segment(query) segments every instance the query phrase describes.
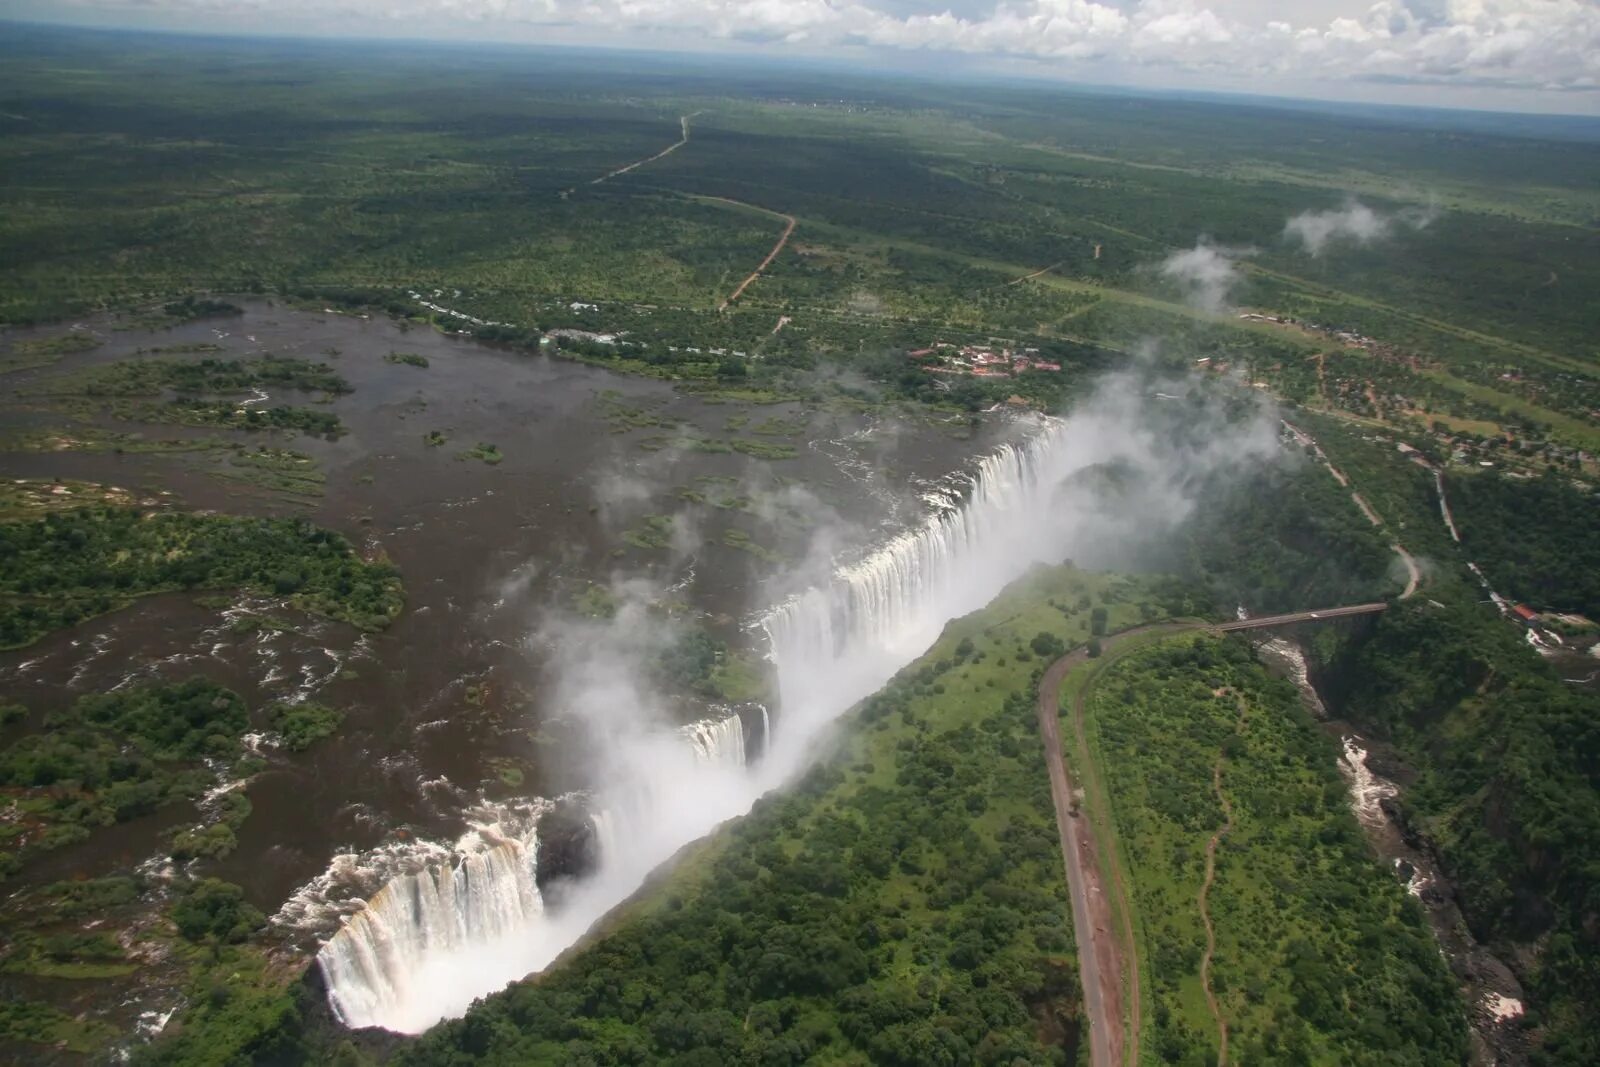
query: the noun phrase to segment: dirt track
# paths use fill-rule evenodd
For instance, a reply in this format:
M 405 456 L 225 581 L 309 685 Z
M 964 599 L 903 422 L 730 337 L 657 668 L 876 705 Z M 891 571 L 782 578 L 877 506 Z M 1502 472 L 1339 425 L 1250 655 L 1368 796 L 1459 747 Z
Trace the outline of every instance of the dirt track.
M 690 138 L 689 120 L 693 115 L 680 116 L 681 138 L 661 151 L 651 156 L 632 162 L 589 181 L 588 185 L 599 185 L 613 178 L 660 159 L 668 155 L 687 144 Z M 562 191 L 560 195 L 565 200 L 576 188 L 569 188 Z
M 1123 1040 L 1120 981 L 1122 966 L 1121 954 L 1109 935 L 1111 919 L 1089 819 L 1074 815 L 1073 786 L 1064 764 L 1059 727 L 1059 691 L 1066 674 L 1087 658 L 1082 649 L 1057 660 L 1047 671 L 1040 685 L 1036 709 L 1045 754 L 1071 906 L 1074 933 L 1077 941 L 1080 978 L 1089 1028 L 1091 1067 L 1112 1067 L 1122 1062 Z
M 748 287 L 757 280 L 762 273 L 773 261 L 785 246 L 797 225 L 797 221 L 794 216 L 723 197 L 701 196 L 696 199 L 712 200 L 747 208 L 786 219 L 786 226 L 773 248 L 751 274 L 746 277 L 718 307 L 719 311 L 724 310 L 739 298 Z

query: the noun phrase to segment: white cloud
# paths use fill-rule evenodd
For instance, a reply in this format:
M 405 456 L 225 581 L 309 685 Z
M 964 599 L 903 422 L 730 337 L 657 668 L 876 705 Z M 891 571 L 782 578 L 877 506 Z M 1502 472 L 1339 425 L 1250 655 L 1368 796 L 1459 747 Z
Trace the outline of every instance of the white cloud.
M 1409 209 L 1390 215 L 1381 214 L 1355 200 L 1349 200 L 1343 208 L 1318 211 L 1307 211 L 1290 218 L 1284 228 L 1284 238 L 1299 242 L 1311 256 L 1318 256 L 1334 243 L 1345 242 L 1364 245 L 1386 238 L 1397 224 L 1420 230 L 1430 224 L 1437 215 L 1433 207 Z
M 1175 252 L 1162 261 L 1158 268 L 1160 274 L 1176 282 L 1183 291 L 1187 301 L 1200 309 L 1215 313 L 1228 306 L 1232 290 L 1243 279 L 1237 260 L 1256 251 L 1249 248 L 1233 248 L 1215 245 L 1203 238 L 1194 248 Z
M 487 25 L 607 34 L 779 42 L 815 49 L 849 45 L 1050 61 L 1084 61 L 1094 69 L 1224 73 L 1237 83 L 1276 77 L 1307 81 L 1373 80 L 1541 89 L 1593 89 L 1600 81 L 1600 4 L 1585 0 L 1316 0 L 1287 5 L 1250 0 L 994 0 L 993 4 L 922 0 L 275 0 L 71 0 L 78 10 L 192 14 L 196 21 L 250 17 L 299 22 Z

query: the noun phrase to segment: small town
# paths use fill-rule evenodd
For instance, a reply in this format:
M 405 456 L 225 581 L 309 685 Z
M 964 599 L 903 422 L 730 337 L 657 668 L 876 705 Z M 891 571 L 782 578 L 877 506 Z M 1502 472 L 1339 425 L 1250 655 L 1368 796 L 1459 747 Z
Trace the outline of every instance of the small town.
M 1021 373 L 1036 371 L 1058 373 L 1062 370 L 1059 363 L 1041 359 L 1038 348 L 1030 347 L 1017 350 L 991 345 L 959 345 L 940 341 L 928 347 L 908 351 L 907 356 L 930 373 L 995 378 L 1009 378 Z

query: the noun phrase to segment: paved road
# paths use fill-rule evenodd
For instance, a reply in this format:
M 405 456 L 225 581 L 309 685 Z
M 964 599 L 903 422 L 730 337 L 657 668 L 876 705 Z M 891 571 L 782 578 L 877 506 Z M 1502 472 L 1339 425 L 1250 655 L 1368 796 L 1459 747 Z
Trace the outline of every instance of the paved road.
M 1091 1067 L 1121 1067 L 1130 1038 L 1123 1025 L 1123 969 L 1129 973 L 1133 1054 L 1137 1057 L 1140 1021 L 1138 963 L 1134 945 L 1121 943 L 1112 933 L 1113 919 L 1092 822 L 1086 814 L 1073 816 L 1075 785 L 1065 765 L 1060 729 L 1060 689 L 1067 674 L 1090 659 L 1086 648 L 1079 648 L 1057 659 L 1044 673 L 1037 692 L 1036 713 L 1044 750 L 1070 902 L 1089 1034 Z M 1114 646 L 1135 636 L 1155 632 L 1177 633 L 1190 630 L 1236 631 L 1370 614 L 1386 610 L 1388 603 L 1376 602 L 1212 624 L 1193 622 L 1158 623 L 1128 630 L 1103 640 L 1102 655 L 1108 657 Z M 1080 732 L 1085 690 L 1074 703 L 1073 719 Z

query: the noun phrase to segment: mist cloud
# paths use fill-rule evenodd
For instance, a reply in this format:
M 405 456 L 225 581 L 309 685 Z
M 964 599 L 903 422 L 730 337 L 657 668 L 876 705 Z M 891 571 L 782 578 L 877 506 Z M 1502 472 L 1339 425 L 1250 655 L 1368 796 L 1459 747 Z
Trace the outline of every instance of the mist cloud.
M 1417 230 L 1425 228 L 1437 217 L 1437 209 L 1431 206 L 1410 208 L 1389 214 L 1380 213 L 1353 199 L 1338 209 L 1303 212 L 1287 220 L 1283 233 L 1285 240 L 1299 243 L 1313 258 L 1342 241 L 1363 246 L 1388 238 L 1397 225 Z
M 1215 313 L 1221 311 L 1229 305 L 1232 292 L 1243 278 L 1237 259 L 1253 253 L 1254 249 L 1219 246 L 1202 239 L 1194 248 L 1177 252 L 1167 257 L 1158 268 L 1160 274 L 1176 282 L 1183 291 L 1186 301 L 1199 309 Z

